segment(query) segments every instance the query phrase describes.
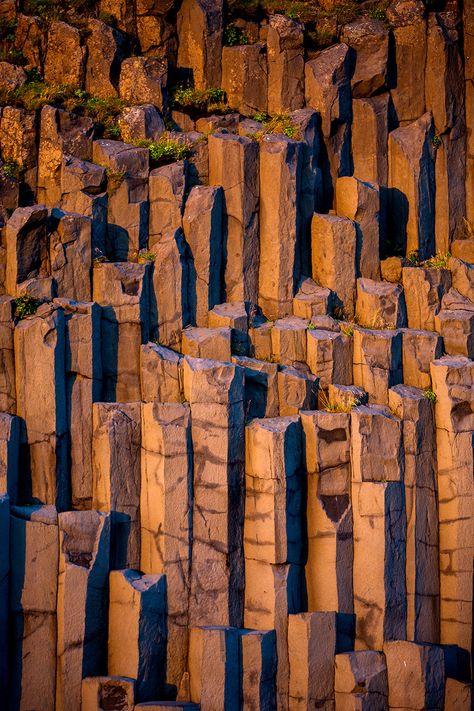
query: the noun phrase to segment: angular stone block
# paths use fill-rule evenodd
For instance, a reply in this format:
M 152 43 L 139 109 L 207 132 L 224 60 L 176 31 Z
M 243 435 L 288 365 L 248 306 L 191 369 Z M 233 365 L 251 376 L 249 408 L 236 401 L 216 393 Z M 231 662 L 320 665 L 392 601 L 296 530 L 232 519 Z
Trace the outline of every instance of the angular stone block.
M 403 381 L 402 370 L 402 335 L 400 331 L 393 330 L 369 330 L 358 327 L 354 329 L 353 342 L 353 372 L 354 384 L 367 391 L 370 403 L 388 404 L 388 388 Z
M 389 33 L 383 22 L 376 19 L 359 18 L 343 27 L 342 39 L 356 54 L 354 71 L 351 81 L 352 94 L 354 98 L 365 97 L 380 93 L 386 86 L 389 70 Z
M 336 203 L 338 215 L 352 220 L 356 223 L 357 239 L 357 247 L 356 260 L 357 270 L 361 277 L 375 280 L 380 278 L 380 244 L 381 220 L 380 213 L 381 207 L 380 190 L 378 185 L 374 183 L 368 183 L 354 177 L 339 177 L 336 182 Z
M 435 408 L 437 456 L 439 518 L 440 582 L 440 641 L 444 644 L 456 644 L 463 650 L 470 650 L 471 639 L 473 574 L 471 566 L 474 531 L 474 522 L 472 502 L 474 495 L 472 473 L 474 464 L 472 394 L 474 383 L 474 366 L 472 361 L 462 356 L 454 357 L 446 356 L 431 363 L 432 386 L 437 398 Z
M 178 66 L 191 70 L 194 84 L 198 90 L 221 86 L 221 62 L 223 23 L 223 1 L 219 0 L 215 3 L 210 4 L 202 0 L 185 0 L 178 13 L 177 22 L 178 44 Z
M 335 691 L 336 709 L 343 711 L 349 711 L 357 709 L 359 711 L 388 711 L 388 681 L 386 664 L 384 655 L 380 652 L 372 651 L 358 651 L 335 655 Z
M 229 362 L 231 358 L 231 329 L 227 327 L 221 328 L 203 328 L 187 327 L 182 333 L 181 350 L 184 355 L 188 355 L 194 358 L 211 359 L 222 361 Z
M 227 95 L 227 100 L 230 106 L 238 110 L 242 115 L 251 116 L 260 111 L 267 111 L 267 94 L 268 78 L 267 61 L 264 44 L 260 42 L 241 46 L 223 47 L 222 54 L 222 87 Z
M 306 320 L 301 318 L 289 316 L 278 320 L 274 322 L 271 332 L 272 354 L 274 360 L 284 365 L 297 366 L 305 363 L 307 358 L 306 337 L 306 331 L 308 324 Z
M 355 628 L 355 616 L 331 612 L 309 612 L 289 616 L 288 633 L 288 652 L 290 669 L 289 684 L 289 700 L 291 709 L 325 708 L 327 704 L 334 703 L 334 689 L 335 655 L 353 651 Z
M 261 630 L 275 629 L 277 641 L 277 656 L 278 660 L 276 682 L 277 707 L 287 710 L 289 701 L 288 695 L 289 687 L 288 630 L 288 615 L 300 612 L 303 608 L 304 569 L 296 565 L 274 565 L 250 559 L 245 561 L 245 573 L 246 577 L 244 622 L 246 627 Z
M 64 155 L 72 155 L 82 160 L 92 160 L 92 139 L 94 127 L 94 123 L 89 117 L 81 116 L 47 105 L 41 109 L 38 155 L 37 189 L 36 198 L 39 203 L 43 203 L 49 207 L 57 206 L 61 198 L 61 176 L 63 159 Z
M 64 213 L 58 210 L 52 210 L 53 230 L 49 236 L 50 250 L 51 274 L 56 281 L 57 293 L 59 297 L 65 297 L 81 301 L 91 301 L 92 231 L 92 223 L 88 217 Z
M 181 368 L 182 356 L 174 351 L 152 342 L 150 342 L 141 346 L 140 363 L 141 393 L 141 401 L 150 402 L 156 401 L 164 403 L 181 401 L 182 389 L 182 383 Z
M 303 563 L 303 499 L 301 426 L 298 417 L 255 419 L 246 427 L 246 496 L 244 534 L 244 555 L 246 559 L 255 559 L 274 564 Z
M 99 511 L 110 512 L 111 526 L 111 541 L 110 562 L 111 568 L 140 567 L 140 460 L 141 434 L 140 403 L 94 403 L 93 409 L 92 454 L 92 507 Z
M 326 315 L 332 311 L 332 294 L 330 290 L 326 288 L 318 286 L 312 279 L 308 278 L 301 283 L 298 291 L 293 299 L 293 313 L 294 315 L 310 321 L 319 316 Z
M 152 337 L 158 338 L 161 344 L 173 348 L 179 348 L 181 337 L 182 329 L 190 323 L 190 296 L 188 292 L 189 286 L 191 265 L 188 251 L 181 228 L 165 235 L 151 247 L 150 252 L 153 257 L 153 267 L 151 271 L 150 328 Z
M 470 358 L 474 358 L 474 311 L 461 309 L 457 310 L 442 309 L 435 317 L 435 330 L 442 336 L 445 352 L 451 355 L 462 355 Z
M 46 234 L 46 226 L 47 210 L 42 204 L 38 206 L 17 208 L 7 223 L 5 234 L 7 267 L 5 285 L 7 293 L 12 296 L 17 295 L 17 286 L 27 279 L 38 276 L 46 276 L 47 249 Z
M 306 581 L 309 610 L 316 611 L 335 610 L 339 612 L 353 613 L 352 576 L 353 544 L 352 539 L 352 511 L 350 497 L 351 464 L 350 459 L 350 414 L 315 411 L 300 413 L 304 436 L 306 467 L 308 475 L 307 484 L 307 517 L 308 557 L 306 565 Z
M 450 270 L 445 269 L 423 268 L 417 267 L 404 267 L 402 271 L 403 275 L 403 284 L 407 309 L 408 324 L 410 328 L 435 331 L 435 317 L 440 310 L 443 295 L 449 291 L 452 282 Z
M 404 471 L 404 453 L 402 433 L 402 422 L 399 418 L 392 415 L 389 409 L 383 406 L 372 405 L 355 407 L 351 412 L 351 452 L 352 474 L 353 481 L 386 481 L 399 482 L 403 481 Z
M 405 550 L 406 542 L 406 521 L 403 482 L 362 482 L 352 481 L 352 494 L 354 550 L 353 581 L 354 591 L 354 610 L 357 620 L 355 649 L 380 649 L 384 641 L 394 639 L 403 639 L 406 634 Z
M 232 353 L 239 355 L 244 355 L 248 354 L 249 347 L 248 336 L 248 319 L 246 302 L 222 303 L 217 305 L 208 313 L 208 326 L 212 328 L 226 327 L 231 329 L 231 347 Z
M 325 49 L 314 59 L 305 64 L 305 85 L 306 103 L 321 114 L 322 130 L 325 137 L 330 137 L 333 122 L 344 122 L 348 120 L 350 113 L 350 50 L 346 44 L 341 43 Z
M 162 575 L 144 575 L 135 570 L 111 571 L 109 578 L 110 590 L 108 652 L 108 673 L 113 676 L 126 676 L 135 680 L 135 695 L 137 701 L 150 701 L 163 694 L 166 659 L 166 578 Z
M 94 265 L 93 276 L 93 299 L 102 306 L 102 355 L 103 377 L 103 397 L 105 401 L 120 402 L 136 401 L 140 399 L 140 346 L 149 341 L 149 265 L 129 263 L 99 263 Z
M 407 4 L 399 0 L 390 6 L 387 18 L 393 28 L 395 51 L 394 60 L 397 68 L 396 87 L 391 89 L 391 96 L 395 109 L 398 121 L 403 125 L 418 118 L 425 110 L 424 71 L 427 51 L 425 9 L 422 3 L 418 1 Z
M 241 654 L 242 700 L 244 707 L 256 711 L 261 708 L 276 709 L 276 671 L 277 667 L 276 644 L 276 634 L 274 630 L 266 631 L 246 631 L 240 635 Z
M 362 278 L 357 280 L 357 290 L 356 317 L 357 323 L 361 326 L 374 329 L 399 328 L 406 325 L 406 313 L 403 289 L 401 285 L 382 282 Z
M 355 225 L 351 220 L 333 215 L 314 214 L 311 229 L 312 257 L 312 275 L 316 282 L 332 290 L 337 298 L 336 305 L 342 307 L 347 318 L 353 316 L 355 305 L 356 275 L 356 256 L 357 238 Z
M 301 409 L 308 410 L 315 409 L 317 405 L 319 385 L 319 379 L 315 376 L 308 372 L 287 366 L 282 366 L 278 373 L 278 386 L 279 406 L 280 416 L 287 416 L 296 415 Z
M 103 676 L 101 677 L 88 677 L 82 680 L 81 711 L 97 711 L 109 705 L 114 705 L 122 711 L 133 711 L 135 707 L 134 700 L 135 680 L 124 677 L 120 677 Z
M 115 28 L 97 19 L 91 18 L 87 24 L 87 28 L 90 33 L 87 39 L 87 60 L 85 82 L 85 89 L 93 96 L 105 99 L 118 96 L 119 68 L 125 53 L 125 36 Z
M 61 21 L 55 21 L 48 27 L 48 37 L 44 68 L 44 81 L 50 84 L 69 85 L 80 89 L 83 83 L 84 77 L 86 52 L 85 47 L 81 46 L 81 37 L 79 29 Z
M 189 652 L 190 694 L 191 701 L 200 704 L 200 708 L 204 711 L 217 711 L 224 708 L 230 711 L 237 711 L 239 707 L 239 630 L 231 627 L 214 626 L 194 627 L 190 629 Z
M 443 351 L 442 340 L 440 335 L 434 332 L 410 329 L 402 329 L 402 336 L 403 362 L 403 379 L 405 384 L 426 390 L 431 387 L 430 362 L 441 357 Z
M 256 417 L 260 418 L 265 417 L 273 418 L 278 416 L 279 412 L 278 387 L 278 368 L 277 364 L 267 362 L 251 358 L 240 356 L 232 356 L 232 362 L 238 365 L 244 369 L 245 391 L 245 406 L 244 404 L 245 416 L 248 418 Z
M 320 378 L 320 387 L 326 388 L 332 383 L 348 385 L 352 382 L 352 339 L 342 332 L 337 333 L 318 329 L 307 329 L 307 363 L 312 373 Z
M 155 57 L 134 56 L 124 59 L 120 67 L 119 94 L 121 99 L 129 105 L 136 105 L 149 103 L 161 110 L 166 108 L 167 95 L 166 88 L 168 77 L 168 69 L 167 62 Z
M 444 696 L 444 657 L 442 649 L 433 645 L 424 645 L 401 641 L 394 641 L 384 643 L 383 650 L 386 658 L 389 689 L 389 704 L 391 708 L 429 709 L 442 709 Z
M 468 683 L 464 683 L 451 678 L 446 678 L 445 690 L 444 711 L 468 711 L 472 708 L 471 704 L 472 696 L 472 686 Z

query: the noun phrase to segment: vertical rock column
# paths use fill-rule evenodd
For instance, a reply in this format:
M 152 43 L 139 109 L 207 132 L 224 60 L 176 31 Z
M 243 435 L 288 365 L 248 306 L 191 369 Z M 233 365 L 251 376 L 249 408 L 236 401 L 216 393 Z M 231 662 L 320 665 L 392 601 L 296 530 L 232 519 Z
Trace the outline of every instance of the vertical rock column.
M 246 497 L 244 535 L 244 547 L 246 578 L 246 606 L 245 625 L 266 630 L 264 610 L 249 621 L 248 607 L 252 604 L 249 598 L 253 591 L 264 599 L 265 582 L 279 578 L 282 571 L 289 570 L 293 566 L 302 570 L 303 556 L 303 508 L 301 424 L 297 416 L 255 420 L 246 428 Z M 277 634 L 277 696 L 279 704 L 288 705 L 288 608 L 283 604 L 276 609 L 273 624 Z M 267 591 L 266 605 L 272 598 L 272 591 Z
M 244 301 L 257 302 L 258 284 L 259 242 L 258 202 L 259 196 L 259 166 L 258 143 L 248 137 L 222 133 L 210 135 L 208 140 L 209 150 L 209 181 L 211 185 L 222 185 L 224 192 L 224 207 L 227 218 L 226 231 L 225 300 L 229 302 Z
M 270 15 L 267 40 L 268 62 L 268 110 L 271 115 L 292 111 L 302 108 L 304 104 L 304 26 L 282 14 Z
M 277 318 L 286 316 L 292 313 L 292 304 L 298 273 L 298 254 L 301 237 L 301 219 L 299 202 L 304 158 L 303 143 L 279 136 L 267 135 L 260 144 L 260 244 L 259 289 L 258 302 L 268 318 Z
M 12 708 L 39 708 L 43 711 L 54 711 L 55 707 L 57 624 L 56 612 L 59 556 L 59 542 L 57 512 L 53 506 L 35 506 L 31 507 L 12 507 L 10 523 L 11 541 L 11 559 L 14 563 L 11 573 L 10 598 L 12 651 L 9 675 Z M 42 706 L 36 707 L 39 700 Z
M 178 13 L 177 22 L 177 28 L 179 44 L 178 55 L 178 66 L 192 71 L 194 86 L 199 90 L 221 86 L 221 64 L 223 21 L 223 0 L 212 2 L 208 0 L 185 0 Z
M 474 530 L 473 502 L 474 492 L 472 475 L 474 463 L 474 415 L 472 411 L 472 396 L 474 385 L 474 362 L 462 356 L 457 357 L 447 356 L 432 362 L 431 373 L 433 388 L 437 398 L 435 409 L 438 474 L 440 572 L 440 640 L 442 644 L 455 644 L 470 653 L 472 638 L 473 552 Z
M 418 252 L 420 259 L 427 259 L 435 253 L 434 233 L 435 223 L 435 176 L 432 117 L 428 112 L 412 123 L 397 129 L 389 134 L 388 150 L 389 162 L 389 218 L 388 223 L 391 228 L 392 247 L 408 255 L 414 251 Z
M 350 498 L 351 466 L 350 459 L 350 415 L 346 413 L 312 412 L 301 412 L 306 455 L 307 483 L 307 513 L 308 557 L 306 565 L 306 580 L 308 595 L 308 608 L 312 611 L 333 610 L 346 613 L 353 613 L 352 576 L 353 546 L 352 535 L 352 508 Z
M 166 662 L 166 578 L 161 575 L 144 575 L 134 570 L 122 570 L 110 572 L 109 636 L 108 641 L 108 673 L 113 676 L 123 676 L 136 679 L 135 690 L 136 701 L 150 701 L 163 696 Z
M 447 253 L 453 240 L 463 235 L 463 219 L 466 214 L 466 192 L 465 188 L 466 166 L 466 133 L 465 98 L 469 103 L 469 96 L 464 97 L 463 64 L 460 49 L 460 37 L 453 17 L 448 13 L 429 14 L 428 24 L 425 78 L 426 110 L 432 113 L 436 134 L 439 138 L 436 154 L 436 208 L 435 212 L 436 252 Z M 464 40 L 464 52 L 469 55 L 469 48 L 466 53 L 466 34 Z
M 388 408 L 377 406 L 363 406 L 353 409 L 351 414 L 352 432 L 351 450 L 354 553 L 353 579 L 354 595 L 354 610 L 357 622 L 355 649 L 381 649 L 384 640 L 404 639 L 406 635 L 406 605 L 405 572 L 406 521 L 403 482 L 404 463 L 401 421 L 390 414 Z
M 52 210 L 52 222 L 49 240 L 51 275 L 56 283 L 57 295 L 78 301 L 90 301 L 92 296 L 91 277 L 91 270 L 93 253 L 92 234 L 92 219 L 83 215 L 71 214 L 56 209 Z
M 14 354 L 14 313 L 15 305 L 14 298 L 9 296 L 0 296 L 0 411 L 5 413 L 16 414 L 16 408 L 15 373 Z
M 166 677 L 167 684 L 177 690 L 187 666 L 188 640 L 188 616 L 192 535 L 192 454 L 190 409 L 188 404 L 151 402 L 142 404 L 141 494 L 140 503 L 140 523 L 141 541 L 140 568 L 146 574 L 164 573 L 166 577 L 168 608 L 168 635 Z
M 5 233 L 7 265 L 5 283 L 6 292 L 12 296 L 17 296 L 17 286 L 29 278 L 46 275 L 48 256 L 46 232 L 47 209 L 42 205 L 19 208 L 13 213 L 7 223 Z
M 160 343 L 170 348 L 179 349 L 183 328 L 190 323 L 189 306 L 189 282 L 190 262 L 188 250 L 181 228 L 162 235 L 158 241 L 149 249 L 154 261 L 151 272 L 150 307 L 150 337 L 158 339 Z
M 111 541 L 110 562 L 111 568 L 139 567 L 140 559 L 140 454 L 141 438 L 140 403 L 96 403 L 93 407 L 93 450 L 92 455 L 93 489 L 92 505 L 94 509 L 111 513 Z
M 17 414 L 25 421 L 23 449 L 29 458 L 31 482 L 24 482 L 23 496 L 47 504 L 57 505 L 58 510 L 65 510 L 69 503 L 68 450 L 65 369 L 65 346 L 66 340 L 64 315 L 61 309 L 46 304 L 38 309 L 35 316 L 21 321 L 16 327 L 14 336 L 17 398 Z
M 433 406 L 419 389 L 399 384 L 389 391 L 389 405 L 394 412 L 403 422 L 403 438 L 405 457 L 405 470 L 404 477 L 407 523 L 407 542 L 406 573 L 407 595 L 407 639 L 417 642 L 423 642 L 436 644 L 439 640 L 439 572 L 437 489 L 436 474 L 436 444 Z
M 73 507 L 79 509 L 90 508 L 92 497 L 92 403 L 101 399 L 102 387 L 101 330 L 101 309 L 97 304 L 90 302 L 79 302 L 68 299 L 58 299 L 54 302 L 63 309 L 66 328 L 66 386 L 67 416 L 70 450 L 70 467 L 71 499 Z
M 244 487 L 244 370 L 236 366 L 186 357 L 184 361 L 184 391 L 191 408 L 194 476 L 193 537 L 190 608 L 189 613 L 190 626 L 213 624 L 242 626 L 244 574 L 242 535 L 243 531 Z
M 222 290 L 221 280 L 223 241 L 223 191 L 221 187 L 197 185 L 193 187 L 187 200 L 183 220 L 183 226 L 185 238 L 189 247 L 192 264 L 190 270 L 189 301 L 191 322 L 200 327 L 206 327 L 208 311 L 221 302 Z
M 324 215 L 315 213 L 312 220 L 311 231 L 312 261 L 312 275 L 315 281 L 324 287 L 331 289 L 337 297 L 335 306 L 348 318 L 353 317 L 355 308 L 356 288 L 356 264 L 357 242 L 356 226 L 352 220 L 334 215 Z
M 147 343 L 149 335 L 149 265 L 128 263 L 100 263 L 95 265 L 93 276 L 93 292 L 94 300 L 103 306 L 101 335 L 102 340 L 103 400 L 111 402 L 117 401 L 124 402 L 140 400 L 140 348 L 142 343 Z
M 289 687 L 290 711 L 303 711 L 315 708 L 332 708 L 334 703 L 335 655 L 353 651 L 355 626 L 355 616 L 331 612 L 309 612 L 289 616 L 288 649 L 290 669 Z
M 17 417 L 6 413 L 0 412 L 0 495 L 8 494 L 11 505 L 16 505 L 18 498 L 19 459 L 21 430 L 21 420 Z
M 356 263 L 357 275 L 366 278 L 376 280 L 380 278 L 380 191 L 377 185 L 365 182 L 353 177 L 340 177 L 336 183 L 336 202 L 338 215 L 351 219 L 355 222 L 357 234 Z
M 12 686 L 11 655 L 9 652 L 9 611 L 10 559 L 10 502 L 7 494 L 0 494 L 0 530 L 2 537 L 2 549 L 0 555 L 0 643 L 1 647 L 0 656 L 0 691 L 4 699 L 8 698 L 9 690 Z
M 58 627 L 57 648 L 56 711 L 67 711 L 80 707 L 82 678 L 104 674 L 107 667 L 107 616 L 110 528 L 110 515 L 94 511 L 69 511 L 59 515 L 59 567 L 57 609 L 57 623 Z

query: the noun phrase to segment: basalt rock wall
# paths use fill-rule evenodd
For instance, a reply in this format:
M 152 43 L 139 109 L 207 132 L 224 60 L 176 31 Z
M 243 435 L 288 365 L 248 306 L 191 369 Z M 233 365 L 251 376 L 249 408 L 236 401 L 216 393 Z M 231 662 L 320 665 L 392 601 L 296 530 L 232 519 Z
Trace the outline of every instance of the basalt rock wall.
M 0 707 L 10 711 L 165 711 L 174 708 L 209 711 L 393 710 L 467 711 L 471 709 L 474 521 L 474 3 L 424 4 L 418 0 L 361 3 L 245 2 L 214 0 L 102 0 L 98 2 L 0 1 L 0 587 Z

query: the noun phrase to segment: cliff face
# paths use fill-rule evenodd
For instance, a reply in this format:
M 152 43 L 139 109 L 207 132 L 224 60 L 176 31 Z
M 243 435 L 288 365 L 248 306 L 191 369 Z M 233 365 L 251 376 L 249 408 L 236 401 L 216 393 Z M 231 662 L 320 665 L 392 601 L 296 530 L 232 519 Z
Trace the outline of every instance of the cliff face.
M 259 0 L 66 0 L 0 0 L 0 706 L 11 711 L 131 711 L 179 708 L 209 711 L 469 710 L 471 706 L 474 510 L 474 3 L 423 4 L 418 0 L 354 3 Z

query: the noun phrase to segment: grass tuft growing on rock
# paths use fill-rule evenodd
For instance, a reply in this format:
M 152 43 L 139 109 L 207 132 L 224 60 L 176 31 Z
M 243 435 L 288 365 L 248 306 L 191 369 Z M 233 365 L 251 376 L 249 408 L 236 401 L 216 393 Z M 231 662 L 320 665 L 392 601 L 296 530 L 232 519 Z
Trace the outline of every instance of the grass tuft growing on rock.
M 120 131 L 115 121 L 127 103 L 117 97 L 103 98 L 93 97 L 85 91 L 68 85 L 60 84 L 49 84 L 44 82 L 38 77 L 33 75 L 31 79 L 15 90 L 5 91 L 0 94 L 0 105 L 12 105 L 21 107 L 29 111 L 35 111 L 49 105 L 69 111 L 73 113 L 91 118 L 95 122 L 97 134 L 106 138 L 120 139 Z
M 245 45 L 250 44 L 250 40 L 243 30 L 237 26 L 233 24 L 229 24 L 224 28 L 223 41 L 224 46 L 234 46 Z
M 211 87 L 204 90 L 199 90 L 189 86 L 178 85 L 172 89 L 170 93 L 171 99 L 171 106 L 177 108 L 207 112 L 212 112 L 218 110 L 222 111 L 226 106 L 226 94 L 223 89 Z
M 19 296 L 15 301 L 15 316 L 20 320 L 21 320 L 35 314 L 40 304 L 40 301 L 32 297 L 27 295 Z
M 254 120 L 259 121 L 263 124 L 262 130 L 253 134 L 253 138 L 260 141 L 266 134 L 279 134 L 287 136 L 289 138 L 299 140 L 300 138 L 300 134 L 298 128 L 294 125 L 290 116 L 286 114 L 278 114 L 272 117 L 268 116 L 268 114 L 262 112 L 254 115 Z
M 424 391 L 424 397 L 433 403 L 436 403 L 437 399 L 437 397 L 434 391 L 430 388 L 429 388 Z
M 190 157 L 192 150 L 190 145 L 173 139 L 164 134 L 156 141 L 152 141 L 144 140 L 138 141 L 135 145 L 149 149 L 150 159 L 154 167 L 157 167 L 182 160 Z

